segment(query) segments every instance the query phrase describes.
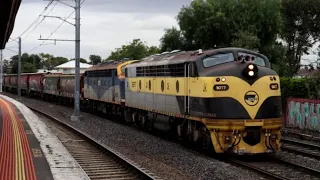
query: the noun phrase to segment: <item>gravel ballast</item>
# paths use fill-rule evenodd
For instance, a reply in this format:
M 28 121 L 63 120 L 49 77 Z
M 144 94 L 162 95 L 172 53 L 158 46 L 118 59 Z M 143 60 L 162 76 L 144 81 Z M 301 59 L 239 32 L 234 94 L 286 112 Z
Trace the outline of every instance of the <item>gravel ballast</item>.
M 277 158 L 282 159 L 291 162 L 307 167 L 320 171 L 320 161 L 316 159 L 311 158 L 300 155 L 297 155 L 293 153 L 285 152 L 278 152 L 277 154 L 276 152 L 276 157 L 279 157 Z
M 81 122 L 74 122 L 70 121 L 70 117 L 73 113 L 73 109 L 63 106 L 53 104 L 40 100 L 23 97 L 17 99 L 18 96 L 7 93 L 1 93 L 15 99 L 26 105 L 36 108 L 57 118 L 90 135 L 101 143 L 106 145 L 114 149 L 141 166 L 142 167 L 147 169 L 163 179 L 229 179 L 243 179 L 247 180 L 254 179 L 263 179 L 260 175 L 243 168 L 233 166 L 210 157 L 192 151 L 180 145 L 144 132 L 139 131 L 133 128 L 123 125 L 98 117 L 86 113 L 82 113 L 83 119 Z

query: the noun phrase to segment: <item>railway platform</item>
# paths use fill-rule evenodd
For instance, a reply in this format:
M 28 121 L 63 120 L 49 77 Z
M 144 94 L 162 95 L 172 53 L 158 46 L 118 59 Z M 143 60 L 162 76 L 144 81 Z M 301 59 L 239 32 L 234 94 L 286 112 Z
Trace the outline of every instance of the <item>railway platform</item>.
M 57 137 L 53 135 L 49 129 L 32 111 L 22 104 L 6 96 L 0 95 L 0 180 L 54 180 L 66 179 L 70 180 L 79 179 L 84 180 L 89 178 L 61 143 Z

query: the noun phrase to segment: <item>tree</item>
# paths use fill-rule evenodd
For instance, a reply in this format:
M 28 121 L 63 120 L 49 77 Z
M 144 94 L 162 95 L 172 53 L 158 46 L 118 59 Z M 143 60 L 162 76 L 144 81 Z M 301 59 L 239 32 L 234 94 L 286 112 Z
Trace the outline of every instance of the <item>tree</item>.
M 160 38 L 160 42 L 161 52 L 168 51 L 176 50 L 179 49 L 183 49 L 183 38 L 181 33 L 177 28 L 173 27 L 169 29 L 164 29 L 165 33 L 161 39 Z
M 167 30 L 161 39 L 162 45 L 162 50 L 169 48 L 171 50 L 173 46 L 169 46 L 169 42 L 174 42 L 175 48 L 181 46 L 181 43 L 185 50 L 204 49 L 208 49 L 216 47 L 237 46 L 245 47 L 258 50 L 262 53 L 269 53 L 270 47 L 274 45 L 278 33 L 280 29 L 281 22 L 280 9 L 280 0 L 262 0 L 258 1 L 254 0 L 193 0 L 189 6 L 183 6 L 177 16 L 177 20 L 180 28 L 180 32 L 173 28 Z M 165 39 L 175 39 L 170 41 Z M 177 40 L 180 39 L 180 44 Z
M 91 62 L 91 64 L 95 65 L 101 63 L 102 59 L 100 56 L 96 55 L 90 55 L 89 58 Z
M 133 59 L 138 60 L 150 55 L 155 54 L 159 52 L 159 48 L 158 48 L 154 46 L 149 47 L 143 43 L 140 39 L 134 39 L 130 44 L 126 45 L 122 45 L 122 47 L 120 48 L 116 48 L 116 50 L 110 53 L 112 54 L 106 59 L 109 60 L 121 60 L 125 58 Z
M 160 49 L 158 47 L 154 46 L 149 46 L 151 47 L 147 47 L 148 51 L 147 54 L 150 55 L 156 54 L 160 53 Z
M 258 37 L 252 33 L 248 31 L 240 31 L 235 34 L 235 39 L 231 41 L 231 46 L 238 47 L 246 48 L 247 49 L 253 49 L 258 50 L 257 48 L 259 47 L 260 41 Z
M 22 66 L 22 71 L 21 69 L 22 73 L 33 73 L 37 72 L 37 68 L 32 64 L 28 62 L 24 63 Z
M 80 63 L 88 63 L 86 59 L 80 58 Z M 75 58 L 71 59 L 70 60 L 70 61 L 75 60 Z
M 82 58 L 80 58 L 80 62 L 83 63 L 87 63 L 87 60 Z
M 310 49 L 320 38 L 320 9 L 318 8 L 320 5 L 320 1 L 302 0 L 282 0 L 282 8 L 281 12 L 283 20 L 283 26 L 282 30 L 281 37 L 286 43 L 286 66 L 287 72 L 286 76 L 292 77 L 299 69 L 302 55 L 307 54 Z
M 9 73 L 9 68 L 10 64 L 9 60 L 6 60 L 6 58 L 3 62 L 3 73 L 9 74 L 10 72 L 11 74 L 11 70 Z
M 39 56 L 33 54 L 29 56 L 29 54 L 27 53 L 25 53 L 21 55 L 21 72 L 24 73 L 33 73 L 37 71 L 37 67 L 41 67 L 41 63 L 40 62 L 41 60 Z M 14 55 L 16 56 L 12 56 L 11 59 L 10 66 L 12 67 L 11 72 L 12 73 L 18 73 L 18 62 L 19 58 L 18 55 Z
M 51 70 L 55 67 L 64 63 L 68 62 L 68 59 L 64 57 L 54 57 L 53 55 L 41 53 L 40 56 L 42 57 L 43 61 L 43 67 L 49 70 Z

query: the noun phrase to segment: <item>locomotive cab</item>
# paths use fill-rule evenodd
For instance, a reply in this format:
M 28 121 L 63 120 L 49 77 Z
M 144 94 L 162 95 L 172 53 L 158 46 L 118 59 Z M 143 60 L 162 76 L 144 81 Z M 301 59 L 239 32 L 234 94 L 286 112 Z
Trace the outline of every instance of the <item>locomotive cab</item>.
M 280 149 L 281 108 L 280 85 L 279 78 L 276 73 L 270 67 L 269 60 L 263 55 L 252 51 L 241 49 L 227 49 L 200 56 L 193 65 L 190 65 L 190 78 L 189 82 L 190 104 L 190 116 L 201 117 L 205 122 L 206 126 L 210 133 L 213 145 L 216 152 L 232 152 L 238 154 L 253 154 L 271 152 Z

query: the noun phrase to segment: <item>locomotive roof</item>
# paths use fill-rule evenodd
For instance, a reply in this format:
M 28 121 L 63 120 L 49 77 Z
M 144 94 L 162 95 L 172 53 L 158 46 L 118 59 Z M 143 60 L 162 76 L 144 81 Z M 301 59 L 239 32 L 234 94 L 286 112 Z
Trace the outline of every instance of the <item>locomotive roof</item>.
M 49 75 L 45 75 L 45 77 L 73 77 L 76 75 L 74 74 L 47 74 Z M 84 74 L 82 73 L 80 73 L 80 76 Z
M 87 69 L 86 71 L 93 71 L 102 70 L 115 69 L 121 64 L 127 61 L 131 61 L 129 60 L 125 59 L 127 60 L 122 60 L 116 61 L 112 60 L 104 63 L 102 63 L 98 65 L 93 66 Z
M 206 50 L 184 51 L 177 51 L 170 53 L 169 52 L 163 53 L 159 55 L 155 55 L 144 58 L 142 61 L 132 64 L 127 65 L 127 67 L 132 67 L 151 66 L 164 65 L 173 64 L 177 64 L 185 62 L 195 61 L 200 58 L 219 52 L 239 51 L 256 55 L 266 58 L 265 56 L 261 54 L 251 50 L 240 48 L 233 47 L 229 47 L 227 48 L 223 48 Z
M 43 72 L 39 73 L 21 73 L 21 76 L 26 75 L 47 75 L 60 74 L 60 75 L 63 73 L 57 73 L 59 72 L 54 73 L 48 72 Z M 18 74 L 5 74 L 2 76 L 18 76 Z
M 40 74 L 38 75 L 42 74 L 46 74 L 44 73 L 21 73 L 21 75 L 35 75 Z M 5 74 L 2 76 L 18 76 L 18 74 Z

